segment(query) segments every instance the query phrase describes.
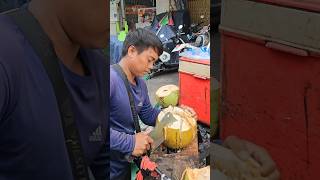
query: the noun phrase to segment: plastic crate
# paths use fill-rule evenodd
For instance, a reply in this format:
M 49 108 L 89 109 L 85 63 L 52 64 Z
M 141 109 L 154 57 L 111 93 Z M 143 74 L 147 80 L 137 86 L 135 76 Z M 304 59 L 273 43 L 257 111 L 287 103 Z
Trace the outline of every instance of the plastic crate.
M 179 78 L 180 98 L 179 103 L 185 105 L 192 107 L 198 115 L 198 120 L 203 123 L 209 126 L 210 124 L 210 65 L 209 61 L 205 60 L 195 60 L 184 58 L 180 58 L 179 71 Z

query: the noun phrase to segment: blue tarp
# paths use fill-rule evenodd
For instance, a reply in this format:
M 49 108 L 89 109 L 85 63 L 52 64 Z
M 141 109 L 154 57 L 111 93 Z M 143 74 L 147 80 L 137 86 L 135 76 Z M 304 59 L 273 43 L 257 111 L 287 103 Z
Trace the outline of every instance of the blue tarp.
M 122 50 L 123 46 L 123 42 L 119 41 L 116 36 L 110 36 L 110 64 L 114 64 L 119 62 L 121 58 Z

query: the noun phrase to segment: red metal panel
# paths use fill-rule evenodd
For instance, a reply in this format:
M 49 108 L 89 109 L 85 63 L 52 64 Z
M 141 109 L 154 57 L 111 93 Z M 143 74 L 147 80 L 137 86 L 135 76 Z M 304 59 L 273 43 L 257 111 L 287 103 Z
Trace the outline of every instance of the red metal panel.
M 286 7 L 290 7 L 293 8 L 306 10 L 314 12 L 320 12 L 320 2 L 317 0 L 298 0 L 300 1 L 294 0 L 251 0 L 254 1 L 258 1 L 270 4 L 278 5 Z
M 251 41 L 247 37 L 241 38 L 240 34 L 236 37 L 223 32 L 222 39 L 222 103 L 221 126 L 221 135 L 224 138 L 230 135 L 237 135 L 241 137 L 252 141 L 266 148 L 271 154 L 277 163 L 282 174 L 282 179 L 317 180 L 319 176 L 320 156 L 320 70 L 320 58 L 312 57 L 303 50 L 295 49 L 274 44 L 268 45 Z
M 191 107 L 194 109 L 198 116 L 199 121 L 209 126 L 210 124 L 210 79 L 208 79 L 204 77 L 199 77 L 199 76 L 181 72 L 179 72 L 179 76 L 180 96 L 180 104 L 186 105 Z

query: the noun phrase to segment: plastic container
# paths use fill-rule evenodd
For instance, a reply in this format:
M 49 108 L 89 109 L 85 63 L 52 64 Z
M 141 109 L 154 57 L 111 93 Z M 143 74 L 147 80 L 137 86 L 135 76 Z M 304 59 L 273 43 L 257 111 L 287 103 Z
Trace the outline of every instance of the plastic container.
M 203 123 L 209 126 L 210 124 L 210 61 L 204 60 L 197 60 L 189 59 L 181 56 L 179 64 L 179 79 L 180 97 L 179 104 L 187 105 L 194 109 L 198 116 L 198 120 Z

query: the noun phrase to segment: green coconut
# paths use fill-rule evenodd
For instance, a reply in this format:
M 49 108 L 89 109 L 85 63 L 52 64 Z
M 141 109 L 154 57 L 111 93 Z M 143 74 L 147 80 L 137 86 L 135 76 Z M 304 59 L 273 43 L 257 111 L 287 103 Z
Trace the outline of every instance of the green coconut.
M 183 173 L 181 180 L 210 180 L 210 166 L 205 166 L 207 167 L 199 168 L 200 169 L 196 168 L 192 169 L 190 168 L 186 168 L 184 172 Z
M 169 124 L 165 127 L 164 128 L 164 139 L 165 137 L 164 145 L 172 149 L 181 149 L 187 147 L 194 139 L 196 135 L 197 131 L 197 123 L 196 121 L 189 112 L 179 107 L 175 107 L 169 106 L 169 107 L 160 112 L 159 116 L 158 117 L 158 121 L 161 121 L 167 112 L 171 112 L 176 120 L 175 122 Z
M 156 92 L 156 100 L 161 106 L 165 108 L 171 105 L 172 106 L 177 106 L 177 105 L 179 101 L 179 90 L 178 86 L 174 85 L 167 85 L 160 87 Z

